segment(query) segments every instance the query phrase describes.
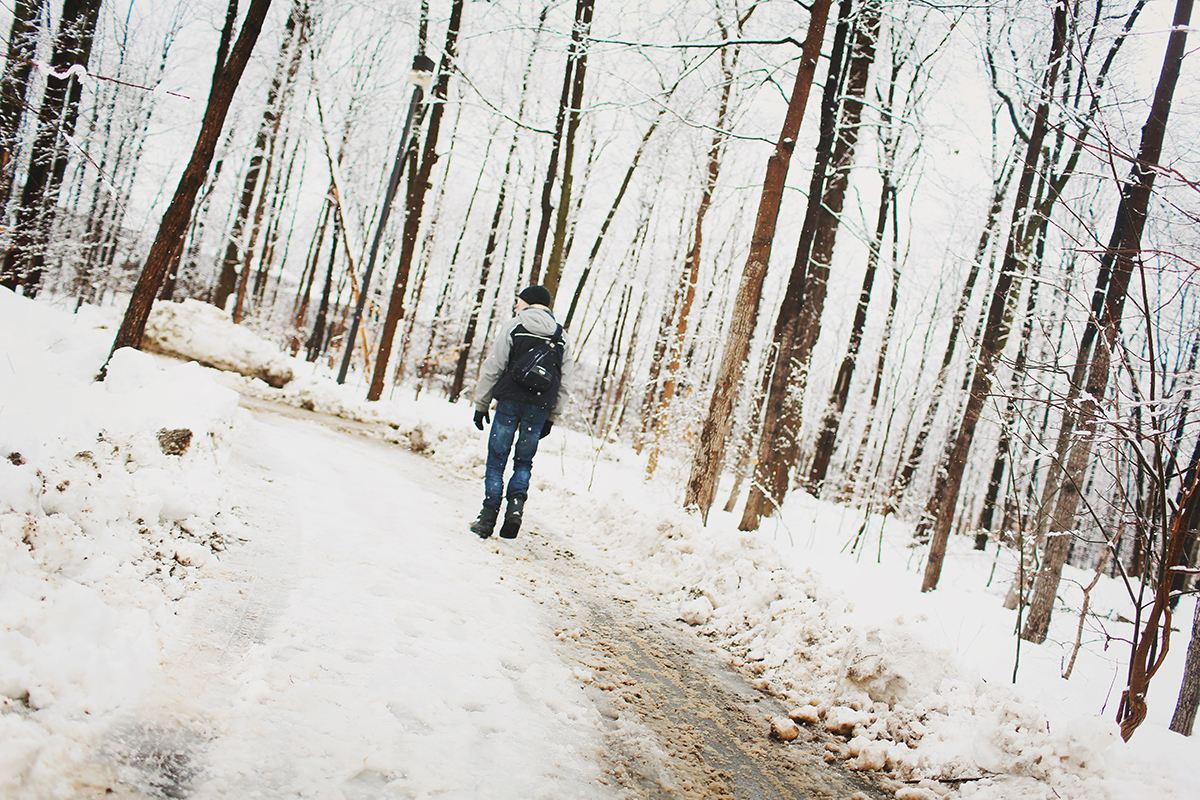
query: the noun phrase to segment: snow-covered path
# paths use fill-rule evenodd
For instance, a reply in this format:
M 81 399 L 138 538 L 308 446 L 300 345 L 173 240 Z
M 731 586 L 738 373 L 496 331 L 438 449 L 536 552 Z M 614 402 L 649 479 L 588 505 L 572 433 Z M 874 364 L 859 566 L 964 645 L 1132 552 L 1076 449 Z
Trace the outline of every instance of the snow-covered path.
M 497 568 L 500 555 L 465 531 L 475 494 L 461 478 L 421 477 L 437 470 L 427 460 L 393 446 L 328 431 L 307 422 L 257 415 L 239 431 L 233 465 L 238 511 L 247 526 L 247 545 L 224 554 L 221 569 L 230 580 L 209 582 L 208 589 L 185 601 L 195 632 L 168 655 L 168 683 L 135 724 L 124 727 L 111 744 L 127 785 L 172 796 L 219 797 L 397 797 L 584 798 L 617 796 L 603 780 L 601 718 L 558 656 L 538 603 L 520 594 Z

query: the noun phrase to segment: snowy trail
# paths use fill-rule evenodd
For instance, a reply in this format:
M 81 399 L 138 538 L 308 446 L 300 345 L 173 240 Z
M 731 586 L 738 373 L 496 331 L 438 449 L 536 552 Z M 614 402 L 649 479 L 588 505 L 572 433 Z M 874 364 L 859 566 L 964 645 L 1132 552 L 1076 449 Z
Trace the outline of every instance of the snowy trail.
M 137 714 L 112 728 L 98 763 L 108 766 L 122 797 L 523 798 L 679 798 L 881 798 L 890 795 L 864 776 L 825 763 L 823 737 L 785 744 L 767 739 L 765 720 L 785 710 L 730 669 L 685 626 L 642 607 L 601 569 L 574 556 L 569 538 L 532 513 L 518 540 L 482 542 L 465 532 L 479 493 L 476 484 L 402 448 L 360 435 L 370 427 L 249 400 L 256 413 L 241 426 L 229 472 L 236 482 L 235 502 L 247 542 L 222 555 L 219 578 L 182 603 L 191 633 L 167 649 L 164 683 Z
M 330 432 L 310 423 L 258 415 L 239 432 L 232 472 L 238 485 L 235 501 L 246 527 L 247 545 L 224 554 L 222 568 L 228 578 L 190 601 L 197 631 L 173 653 L 164 690 L 138 722 L 118 729 L 107 749 L 131 795 L 210 797 L 394 797 L 594 798 L 618 796 L 603 781 L 600 718 L 567 667 L 556 657 L 538 604 L 516 592 L 494 567 L 495 556 L 465 532 L 468 495 L 454 497 L 456 482 L 433 478 L 428 460 L 380 442 Z

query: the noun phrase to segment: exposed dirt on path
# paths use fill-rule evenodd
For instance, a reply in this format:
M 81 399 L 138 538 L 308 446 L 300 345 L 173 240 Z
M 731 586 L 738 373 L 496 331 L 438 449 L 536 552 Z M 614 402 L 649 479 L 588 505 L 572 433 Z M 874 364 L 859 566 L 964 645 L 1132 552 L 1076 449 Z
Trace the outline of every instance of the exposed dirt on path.
M 626 793 L 654 800 L 828 798 L 863 800 L 892 797 L 895 785 L 882 776 L 846 770 L 838 762 L 826 763 L 826 744 L 835 741 L 825 732 L 802 728 L 800 738 L 787 743 L 770 738 L 768 720 L 787 711 L 778 700 L 752 687 L 751 680 L 727 664 L 721 653 L 706 643 L 683 623 L 662 617 L 596 566 L 576 557 L 563 535 L 535 513 L 528 516 L 522 535 L 512 541 L 494 539 L 478 543 L 510 560 L 512 571 L 506 574 L 519 591 L 541 602 L 555 622 L 564 657 L 576 666 L 576 672 L 606 723 L 610 778 Z M 256 398 L 245 398 L 242 405 L 255 411 L 309 420 L 345 433 L 386 440 L 394 435 L 384 426 L 344 420 Z M 435 468 L 425 472 L 425 484 L 443 482 L 457 493 L 474 482 L 461 475 Z
M 611 751 L 621 782 L 638 787 L 649 798 L 765 800 L 800 798 L 883 798 L 893 796 L 875 775 L 850 771 L 825 761 L 826 743 L 835 741 L 822 732 L 803 729 L 800 738 L 787 743 L 770 738 L 769 719 L 788 711 L 778 700 L 754 688 L 748 678 L 728 665 L 718 653 L 683 623 L 654 615 L 598 569 L 581 561 L 558 544 L 555 534 L 535 521 L 518 539 L 520 549 L 510 546 L 530 584 L 523 590 L 551 608 L 563 625 L 558 634 L 569 654 L 590 676 L 586 689 L 608 724 Z

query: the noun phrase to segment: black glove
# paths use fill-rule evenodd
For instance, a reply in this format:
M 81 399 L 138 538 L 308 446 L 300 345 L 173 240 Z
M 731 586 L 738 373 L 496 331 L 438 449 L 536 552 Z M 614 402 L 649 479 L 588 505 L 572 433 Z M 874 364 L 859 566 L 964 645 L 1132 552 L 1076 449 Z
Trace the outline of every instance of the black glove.
M 550 432 L 552 427 L 552 420 L 547 419 L 543 426 L 540 434 L 539 439 L 545 438 Z
M 487 410 L 476 410 L 474 416 L 474 423 L 478 430 L 483 431 L 485 423 L 490 422 L 490 418 Z

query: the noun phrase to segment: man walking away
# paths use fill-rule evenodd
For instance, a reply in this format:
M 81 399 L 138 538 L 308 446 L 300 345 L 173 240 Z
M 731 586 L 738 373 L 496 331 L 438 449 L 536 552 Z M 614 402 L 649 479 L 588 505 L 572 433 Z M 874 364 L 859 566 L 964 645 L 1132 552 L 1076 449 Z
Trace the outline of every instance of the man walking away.
M 498 519 L 502 499 L 507 498 L 505 517 L 499 533 L 502 538 L 515 538 L 520 528 L 531 475 L 532 462 L 540 439 L 549 434 L 554 422 L 565 405 L 573 381 L 574 357 L 562 328 L 555 320 L 550 309 L 551 295 L 545 287 L 535 284 L 521 291 L 516 302 L 516 315 L 502 326 L 482 369 L 475 391 L 474 423 L 480 431 L 490 421 L 483 507 L 470 529 L 482 538 L 490 537 Z M 513 457 L 513 470 L 504 495 L 504 472 L 511 450 Z M 494 398 L 496 402 L 494 421 L 489 419 L 489 409 Z

